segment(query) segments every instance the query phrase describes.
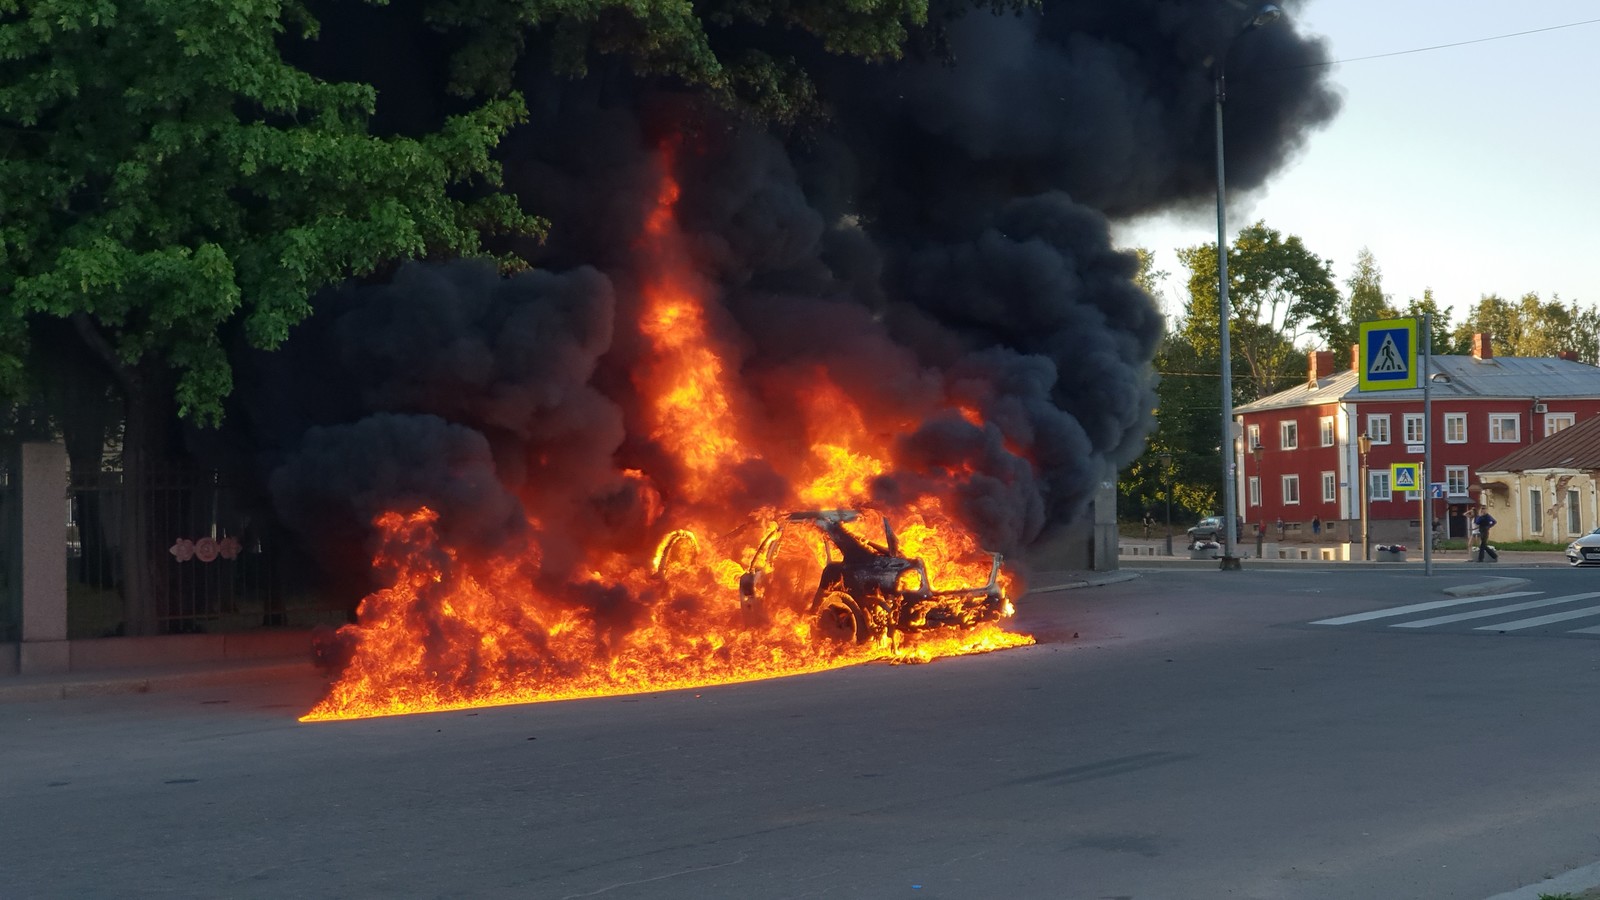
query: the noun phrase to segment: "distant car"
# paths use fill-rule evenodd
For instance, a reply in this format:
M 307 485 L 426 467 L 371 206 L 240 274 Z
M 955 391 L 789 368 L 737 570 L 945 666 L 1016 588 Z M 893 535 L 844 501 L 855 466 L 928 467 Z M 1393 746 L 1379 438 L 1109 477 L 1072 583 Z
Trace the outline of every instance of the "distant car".
M 1187 529 L 1187 533 L 1190 546 L 1203 541 L 1221 542 L 1220 534 L 1224 527 L 1224 516 L 1207 516 L 1194 526 Z M 1235 541 L 1241 541 L 1243 537 L 1243 525 L 1242 518 L 1236 517 Z
M 1575 567 L 1585 565 L 1600 565 L 1600 528 L 1596 528 L 1594 531 L 1571 542 L 1566 549 L 1566 556 L 1569 564 Z
M 1201 541 L 1212 541 L 1216 539 L 1223 526 L 1223 516 L 1209 516 L 1202 519 L 1195 525 L 1188 528 L 1186 532 L 1191 545 Z

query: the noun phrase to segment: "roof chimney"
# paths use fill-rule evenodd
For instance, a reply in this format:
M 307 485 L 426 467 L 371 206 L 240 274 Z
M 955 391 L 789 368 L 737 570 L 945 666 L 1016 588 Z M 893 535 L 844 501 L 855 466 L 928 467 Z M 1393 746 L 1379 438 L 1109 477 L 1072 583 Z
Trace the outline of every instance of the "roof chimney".
M 1578 352 L 1571 350 L 1562 350 L 1557 353 L 1558 358 L 1563 360 L 1576 362 L 1580 361 Z
M 1361 346 L 1359 344 L 1352 344 L 1350 350 L 1350 370 L 1359 374 L 1362 370 Z
M 1493 359 L 1493 351 L 1490 333 L 1474 333 L 1472 337 L 1472 357 L 1479 360 Z
M 1328 377 L 1334 374 L 1334 354 L 1328 350 L 1317 350 L 1309 353 L 1309 361 L 1308 382 L 1310 386 L 1315 387 L 1320 379 Z

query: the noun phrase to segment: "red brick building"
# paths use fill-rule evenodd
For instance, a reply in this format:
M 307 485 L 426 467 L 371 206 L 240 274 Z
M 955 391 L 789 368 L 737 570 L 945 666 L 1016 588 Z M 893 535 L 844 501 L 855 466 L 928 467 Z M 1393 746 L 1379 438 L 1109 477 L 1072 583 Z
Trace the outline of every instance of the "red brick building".
M 1236 495 L 1247 533 L 1259 523 L 1274 537 L 1280 518 L 1287 537 L 1311 538 L 1315 520 L 1325 541 L 1359 540 L 1362 459 L 1358 439 L 1363 433 L 1372 439 L 1367 462 L 1371 539 L 1376 543 L 1398 541 L 1415 545 L 1421 520 L 1417 494 L 1390 491 L 1390 463 L 1423 461 L 1423 390 L 1361 392 L 1353 348 L 1350 367 L 1336 370 L 1332 351 L 1314 351 L 1305 383 L 1233 410 L 1241 438 L 1235 442 Z M 1429 502 L 1432 516 L 1448 523 L 1450 536 L 1464 537 L 1466 507 L 1481 500 L 1494 512 L 1496 495 L 1483 493 L 1476 476 L 1478 467 L 1600 413 L 1600 368 L 1579 362 L 1571 355 L 1555 358 L 1493 357 L 1487 335 L 1475 335 L 1471 356 L 1434 356 L 1430 363 L 1432 389 L 1433 471 L 1422 480 L 1445 485 L 1445 497 Z

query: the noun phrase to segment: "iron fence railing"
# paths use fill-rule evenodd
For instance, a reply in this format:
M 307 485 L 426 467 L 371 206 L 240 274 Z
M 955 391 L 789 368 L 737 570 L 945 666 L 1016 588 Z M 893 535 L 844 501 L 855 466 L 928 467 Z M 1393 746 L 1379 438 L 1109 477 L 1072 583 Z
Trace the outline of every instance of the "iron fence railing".
M 19 503 L 12 474 L 15 461 L 10 448 L 0 451 L 0 643 L 8 643 L 20 640 L 21 626 L 21 536 Z
M 79 638 L 138 633 L 218 632 L 342 621 L 346 607 L 326 600 L 305 577 L 309 567 L 257 499 L 224 481 L 214 472 L 164 467 L 132 485 L 119 470 L 72 473 L 69 489 L 67 540 L 69 637 Z

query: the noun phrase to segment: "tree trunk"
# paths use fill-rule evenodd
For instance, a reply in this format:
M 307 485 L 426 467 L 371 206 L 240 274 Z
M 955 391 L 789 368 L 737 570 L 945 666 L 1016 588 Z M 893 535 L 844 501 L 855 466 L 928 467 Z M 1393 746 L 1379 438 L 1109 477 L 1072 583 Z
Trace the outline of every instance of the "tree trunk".
M 152 635 L 160 632 L 168 598 L 168 536 L 157 532 L 153 503 L 156 476 L 166 459 L 170 421 L 166 368 L 144 361 L 131 365 L 121 360 L 92 320 L 80 314 L 73 319 L 81 337 L 115 372 L 124 397 L 124 423 L 122 445 L 122 485 L 119 518 L 121 591 L 123 610 L 122 633 L 129 635 Z

